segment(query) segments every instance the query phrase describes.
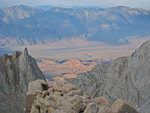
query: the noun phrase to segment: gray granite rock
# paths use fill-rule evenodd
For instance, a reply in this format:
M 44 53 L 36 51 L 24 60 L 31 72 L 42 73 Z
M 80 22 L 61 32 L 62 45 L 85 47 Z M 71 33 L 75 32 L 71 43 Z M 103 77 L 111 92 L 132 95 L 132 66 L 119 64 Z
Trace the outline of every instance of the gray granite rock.
M 24 52 L 15 52 L 11 55 L 6 55 L 8 54 L 3 55 L 0 59 L 0 113 L 24 113 L 26 93 L 28 88 L 28 83 L 32 81 L 37 79 L 41 79 L 45 80 L 45 78 L 44 76 L 37 65 L 36 60 L 29 55 L 27 49 L 25 49 Z
M 34 83 L 34 81 L 29 84 L 29 88 L 32 83 L 32 85 L 33 87 L 30 89 L 30 87 L 27 95 L 27 103 L 26 101 L 27 106 L 26 107 L 27 113 L 138 113 L 134 107 L 133 107 L 128 103 L 123 100 L 120 99 L 115 101 L 110 108 L 110 106 L 108 106 L 108 101 L 105 97 L 91 98 L 84 98 L 85 93 L 83 92 L 82 91 L 82 95 L 79 93 L 75 95 L 67 95 L 71 92 L 77 92 L 81 89 L 72 88 L 66 92 L 66 89 L 62 88 L 62 90 L 58 90 L 58 88 L 61 84 L 62 87 L 72 87 L 72 84 L 70 84 L 64 81 L 55 81 L 55 87 L 52 87 L 46 90 L 40 87 L 38 91 L 37 89 L 38 88 L 33 86 L 37 86 L 42 86 L 38 84 L 43 84 L 43 81 L 37 81 L 37 79 Z M 37 95 L 36 96 L 34 95 L 33 94 L 33 93 Z M 34 91 L 30 91 L 32 89 Z
M 113 112 L 114 113 L 139 113 L 136 109 L 132 107 L 129 103 L 120 99 L 117 100 L 112 104 L 111 109 Z
M 134 52 L 133 52 L 131 56 L 126 57 L 122 57 L 115 60 L 110 64 L 105 64 L 96 66 L 92 71 L 86 72 L 78 75 L 77 79 L 66 80 L 71 83 L 77 85 L 77 87 L 82 89 L 84 91 L 92 95 L 92 97 L 104 96 L 112 103 L 117 99 L 121 99 L 126 100 L 137 108 L 141 108 L 145 104 L 150 102 L 150 40 L 146 42 L 139 48 Z

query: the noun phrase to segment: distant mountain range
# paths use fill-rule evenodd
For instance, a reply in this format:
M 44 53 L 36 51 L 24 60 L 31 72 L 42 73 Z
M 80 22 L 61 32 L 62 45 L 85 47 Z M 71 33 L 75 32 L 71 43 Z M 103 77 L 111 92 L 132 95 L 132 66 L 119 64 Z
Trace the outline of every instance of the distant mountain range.
M 70 8 L 74 9 L 81 8 L 97 8 L 101 9 L 99 8 L 103 9 L 107 9 L 105 8 L 100 8 L 102 7 L 96 6 L 80 6 L 72 5 L 74 6 L 70 5 L 41 5 L 36 7 L 39 8 L 43 10 L 47 10 L 51 8 L 61 8 L 59 7 L 64 8 Z
M 5 48 L 3 47 L 21 46 L 28 45 L 45 44 L 49 42 L 63 39 L 80 38 L 92 41 L 100 41 L 109 44 L 115 45 L 128 43 L 128 40 L 126 40 L 126 37 L 135 36 L 141 37 L 146 36 L 150 36 L 150 10 L 146 10 L 138 8 L 133 9 L 133 8 L 126 7 L 122 6 L 105 9 L 97 8 L 51 8 L 45 11 L 39 8 L 35 8 L 27 6 L 22 5 L 6 8 L 0 9 L 0 47 Z

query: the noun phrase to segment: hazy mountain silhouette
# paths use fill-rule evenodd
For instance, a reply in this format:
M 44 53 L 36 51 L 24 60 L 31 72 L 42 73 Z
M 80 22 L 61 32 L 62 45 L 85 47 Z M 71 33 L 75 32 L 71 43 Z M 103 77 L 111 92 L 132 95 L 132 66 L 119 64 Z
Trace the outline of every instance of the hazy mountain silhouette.
M 16 45 L 25 45 L 44 44 L 48 41 L 53 41 L 66 38 L 81 37 L 81 36 L 88 40 L 101 41 L 110 44 L 118 44 L 129 43 L 125 38 L 131 36 L 150 36 L 150 21 L 149 23 L 150 17 L 150 11 L 138 8 L 133 9 L 133 8 L 126 7 L 122 6 L 105 9 L 97 8 L 51 8 L 45 11 L 40 9 L 27 6 L 19 5 L 21 6 L 17 6 L 6 8 L 0 9 L 0 40 L 7 39 L 3 44 L 1 40 L 0 46 L 4 46 L 9 44 L 13 41 Z

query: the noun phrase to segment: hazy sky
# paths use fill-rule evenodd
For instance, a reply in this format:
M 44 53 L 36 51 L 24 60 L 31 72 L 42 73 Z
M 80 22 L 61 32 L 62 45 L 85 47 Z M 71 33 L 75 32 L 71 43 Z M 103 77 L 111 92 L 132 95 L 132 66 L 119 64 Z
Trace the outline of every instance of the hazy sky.
M 141 8 L 150 9 L 150 0 L 0 0 L 0 6 L 1 8 L 4 7 L 12 6 L 16 5 L 20 5 L 20 4 L 32 6 L 47 5 L 56 5 L 73 6 L 98 6 L 104 8 L 116 6 L 127 6 L 135 8 L 136 7 Z

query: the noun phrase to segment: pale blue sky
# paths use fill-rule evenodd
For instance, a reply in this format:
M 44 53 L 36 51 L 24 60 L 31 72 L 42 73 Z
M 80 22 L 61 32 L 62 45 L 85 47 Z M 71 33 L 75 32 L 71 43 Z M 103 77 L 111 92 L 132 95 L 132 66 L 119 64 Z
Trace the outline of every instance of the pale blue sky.
M 57 5 L 74 6 L 98 6 L 104 8 L 118 6 L 128 6 L 133 8 L 137 8 L 137 7 L 139 8 L 150 9 L 150 0 L 0 0 L 0 8 L 4 7 L 8 7 L 16 5 L 20 5 L 20 4 L 32 6 L 47 5 Z

